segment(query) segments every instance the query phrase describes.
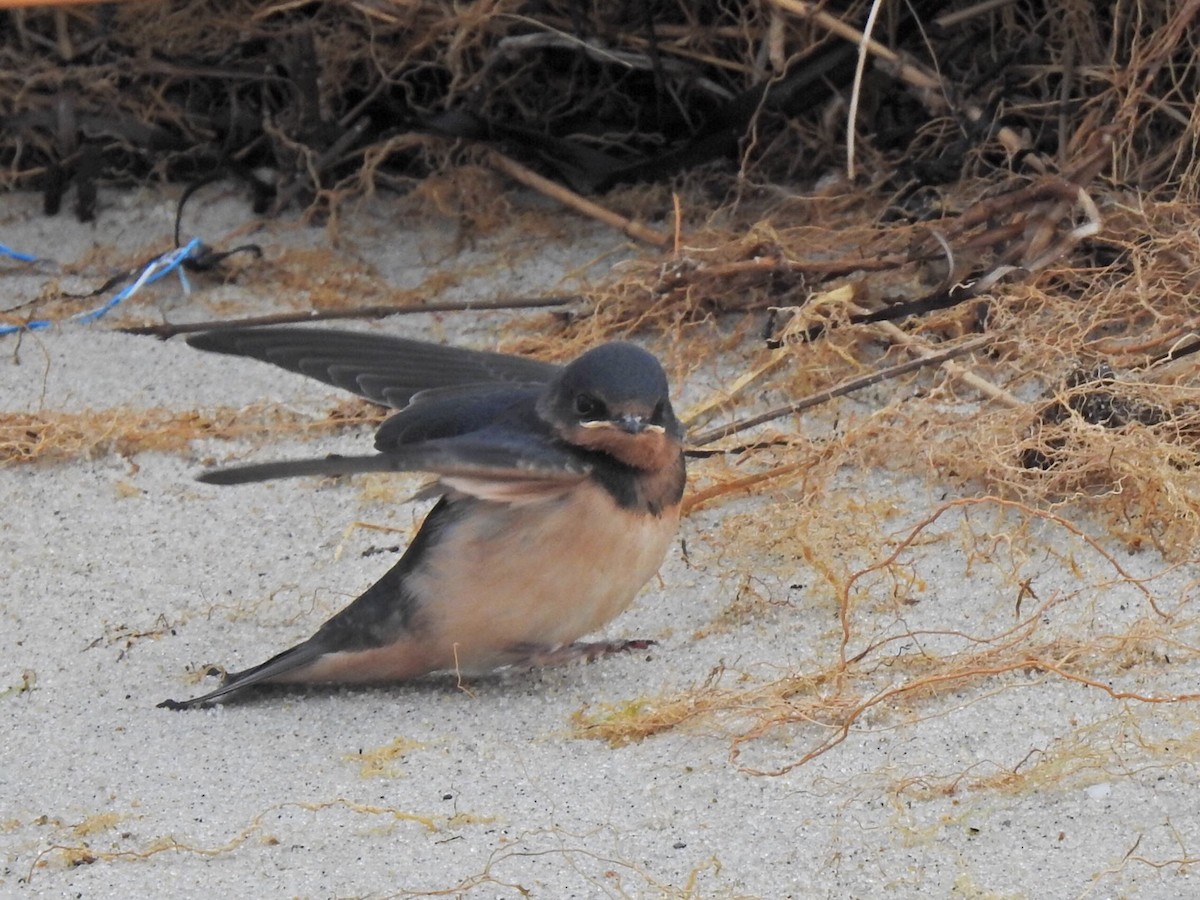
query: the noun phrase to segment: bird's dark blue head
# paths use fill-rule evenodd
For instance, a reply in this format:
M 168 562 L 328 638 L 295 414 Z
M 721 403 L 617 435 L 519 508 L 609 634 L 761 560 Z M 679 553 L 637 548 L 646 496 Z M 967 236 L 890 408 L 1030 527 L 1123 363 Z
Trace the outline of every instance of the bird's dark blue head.
M 614 342 L 595 347 L 567 365 L 549 385 L 538 403 L 538 414 L 553 427 L 562 439 L 581 448 L 607 453 L 625 464 L 644 469 L 658 468 L 678 456 L 683 433 L 671 406 L 667 379 L 660 363 L 652 354 L 631 343 Z

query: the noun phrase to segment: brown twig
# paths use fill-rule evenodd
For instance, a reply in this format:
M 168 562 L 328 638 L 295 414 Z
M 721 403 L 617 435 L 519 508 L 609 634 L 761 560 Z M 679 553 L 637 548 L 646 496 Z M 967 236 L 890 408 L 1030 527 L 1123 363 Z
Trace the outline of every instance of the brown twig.
M 34 7 L 66 6 L 81 5 L 98 5 L 109 0 L 0 0 L 0 9 L 14 9 Z
M 700 447 L 772 420 L 816 406 L 833 399 L 927 366 L 940 364 L 954 357 L 982 348 L 995 340 L 993 335 L 986 335 L 937 351 L 930 351 L 918 358 L 863 376 L 846 381 L 836 386 L 774 409 L 701 432 L 688 441 L 690 447 Z
M 214 320 L 192 323 L 137 326 L 119 329 L 123 333 L 138 335 L 152 335 L 164 340 L 176 335 L 222 328 L 265 326 L 342 319 L 371 319 L 397 315 L 439 312 L 467 312 L 560 307 L 583 301 L 582 295 L 566 295 L 553 297 L 480 301 L 432 303 L 421 306 L 405 307 L 390 305 L 378 305 L 346 310 L 312 310 L 305 312 L 287 313 L 228 320 Z
M 616 228 L 628 236 L 664 249 L 672 243 L 672 237 L 633 221 L 593 202 L 566 188 L 540 175 L 508 157 L 494 150 L 488 150 L 485 155 L 488 164 L 525 186 L 545 195 L 582 214 Z
M 937 360 L 951 377 L 967 384 L 990 399 L 995 400 L 1011 408 L 1020 408 L 1024 404 L 1010 393 L 959 365 L 947 357 L 941 358 L 943 351 L 932 346 L 899 328 L 894 322 L 885 321 L 877 324 L 895 343 L 918 355 L 918 360 L 923 359 Z

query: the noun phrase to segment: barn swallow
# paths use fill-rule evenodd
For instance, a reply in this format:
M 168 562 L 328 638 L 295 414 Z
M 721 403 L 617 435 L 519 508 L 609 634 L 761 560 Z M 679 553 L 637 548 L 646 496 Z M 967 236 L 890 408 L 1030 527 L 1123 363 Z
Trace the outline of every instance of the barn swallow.
M 164 701 L 160 707 L 179 709 L 209 704 L 253 685 L 274 683 L 398 681 L 441 671 L 479 673 L 507 666 L 543 666 L 602 655 L 644 642 L 575 643 L 622 612 L 659 568 L 676 531 L 685 480 L 684 432 L 671 407 L 666 376 L 656 357 L 631 343 L 601 344 L 565 366 L 400 338 L 305 328 L 276 327 L 210 331 L 187 341 L 199 349 L 262 359 L 401 410 L 377 429 L 374 455 L 273 462 L 212 470 L 199 476 L 201 482 L 225 485 L 296 476 L 420 470 L 437 478 L 419 496 L 439 498 L 401 558 L 380 580 L 301 643 L 250 669 L 226 675 L 220 687 L 191 701 Z

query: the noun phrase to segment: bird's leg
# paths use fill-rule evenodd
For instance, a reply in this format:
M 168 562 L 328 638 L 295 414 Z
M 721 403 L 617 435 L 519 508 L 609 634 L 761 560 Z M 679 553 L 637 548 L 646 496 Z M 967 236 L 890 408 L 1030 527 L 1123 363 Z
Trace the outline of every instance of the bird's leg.
M 591 662 L 612 654 L 645 650 L 655 646 L 657 642 L 652 640 L 626 640 L 622 641 L 579 642 L 553 647 L 530 645 L 524 645 L 514 648 L 516 656 L 511 665 L 516 667 L 545 668 L 558 666 L 581 660 Z

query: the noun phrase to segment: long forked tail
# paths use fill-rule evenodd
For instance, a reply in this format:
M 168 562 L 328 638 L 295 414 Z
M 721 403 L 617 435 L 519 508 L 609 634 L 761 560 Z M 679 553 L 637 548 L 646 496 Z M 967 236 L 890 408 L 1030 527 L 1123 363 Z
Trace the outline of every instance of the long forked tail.
M 221 686 L 206 694 L 186 701 L 165 700 L 156 707 L 175 710 L 190 709 L 209 705 L 225 697 L 257 684 L 264 684 L 309 665 L 322 655 L 323 651 L 311 639 L 278 654 L 260 665 L 239 672 L 226 675 Z

